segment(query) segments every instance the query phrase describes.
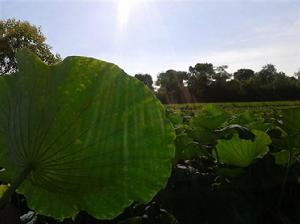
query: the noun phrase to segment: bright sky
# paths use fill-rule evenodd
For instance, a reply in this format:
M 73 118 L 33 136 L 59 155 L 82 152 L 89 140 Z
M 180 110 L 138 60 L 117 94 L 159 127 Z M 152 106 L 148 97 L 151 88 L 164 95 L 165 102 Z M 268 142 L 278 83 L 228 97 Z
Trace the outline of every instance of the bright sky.
M 300 67 L 300 0 L 191 0 L 187 1 L 181 0 L 96 0 L 92 1 L 52 0 L 44 1 L 10 0 L 6 1 L 0 0 L 0 19 L 15 18 L 28 21 L 41 27 L 43 32 L 47 38 L 47 43 L 53 47 L 53 51 L 59 53 L 64 57 L 71 55 L 80 55 L 89 56 L 112 62 L 118 65 L 131 75 L 138 73 L 149 73 L 155 78 L 158 73 L 169 69 L 188 70 L 189 66 L 201 62 L 210 62 L 216 65 L 228 65 L 231 72 L 241 68 L 250 68 L 258 71 L 264 64 L 271 63 L 276 65 L 279 70 L 291 75 Z

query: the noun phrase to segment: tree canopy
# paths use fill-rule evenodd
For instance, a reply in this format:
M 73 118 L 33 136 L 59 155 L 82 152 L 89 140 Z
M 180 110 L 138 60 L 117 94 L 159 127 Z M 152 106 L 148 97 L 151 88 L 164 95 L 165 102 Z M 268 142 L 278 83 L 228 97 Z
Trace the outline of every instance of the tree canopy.
M 169 102 L 167 103 L 175 102 L 182 103 L 188 101 L 190 101 L 190 95 L 188 94 L 188 90 L 186 86 L 186 82 L 184 81 L 188 80 L 189 75 L 187 72 L 181 71 L 169 70 L 167 71 L 159 74 L 156 83 L 156 85 L 160 86 L 160 87 L 157 93 L 158 94 L 158 98 L 162 100 L 164 102 Z
M 198 63 L 194 66 L 190 66 L 188 72 L 170 70 L 159 74 L 158 79 L 156 83 L 159 87 L 157 91 L 157 97 L 164 103 L 178 103 L 201 102 L 220 102 L 243 101 L 260 101 L 283 100 L 295 100 L 300 99 L 300 92 L 299 71 L 295 73 L 293 78 L 282 72 L 278 72 L 274 64 L 268 64 L 262 67 L 261 71 L 255 72 L 250 69 L 245 68 L 239 69 L 231 75 L 227 70 L 229 66 L 215 66 L 210 63 Z
M 26 21 L 22 21 L 14 19 L 8 19 L 6 20 L 0 20 L 0 74 L 3 75 L 14 73 L 17 69 L 16 53 L 18 49 L 26 47 L 40 57 L 42 61 L 48 64 L 52 64 L 57 62 L 61 60 L 58 54 L 54 55 L 51 51 L 51 47 L 45 43 L 46 37 L 42 34 L 41 29 L 33 25 Z
M 255 72 L 253 70 L 249 69 L 238 69 L 235 73 L 234 71 L 233 77 L 234 75 L 234 79 L 241 81 L 249 80 L 250 79 L 254 77 Z
M 148 74 L 144 74 L 138 73 L 140 74 L 136 74 L 135 77 L 136 78 L 145 84 L 150 90 L 154 90 L 153 85 L 153 83 L 152 76 Z

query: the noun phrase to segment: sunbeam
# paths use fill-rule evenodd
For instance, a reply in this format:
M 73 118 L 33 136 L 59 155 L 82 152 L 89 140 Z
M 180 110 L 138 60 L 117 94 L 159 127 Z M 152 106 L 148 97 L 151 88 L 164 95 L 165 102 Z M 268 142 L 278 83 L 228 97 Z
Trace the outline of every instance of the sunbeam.
M 130 15 L 131 11 L 133 6 L 137 5 L 138 1 L 136 0 L 118 0 L 118 12 L 117 14 L 118 18 L 118 22 L 121 28 L 127 27 L 125 26 L 127 25 Z

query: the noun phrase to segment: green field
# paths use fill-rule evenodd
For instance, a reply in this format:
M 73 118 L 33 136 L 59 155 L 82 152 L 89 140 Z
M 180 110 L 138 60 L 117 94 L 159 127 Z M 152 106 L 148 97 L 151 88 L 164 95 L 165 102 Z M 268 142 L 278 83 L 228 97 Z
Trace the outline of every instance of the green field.
M 279 109 L 284 109 L 291 108 L 300 107 L 300 101 L 271 101 L 269 102 L 236 102 L 214 103 L 201 103 L 179 104 L 170 104 L 165 106 L 168 108 L 177 111 L 189 111 L 196 112 L 200 110 L 204 106 L 208 104 L 212 104 L 220 107 L 227 111 L 251 110 L 254 111 L 266 111 L 274 109 L 278 110 Z

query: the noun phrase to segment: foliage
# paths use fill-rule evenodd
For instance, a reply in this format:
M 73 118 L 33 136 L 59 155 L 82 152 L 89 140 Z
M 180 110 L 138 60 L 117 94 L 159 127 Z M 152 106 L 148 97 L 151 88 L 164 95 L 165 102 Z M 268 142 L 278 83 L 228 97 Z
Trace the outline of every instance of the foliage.
M 201 220 L 206 223 L 217 223 L 221 222 L 236 223 L 263 223 L 267 222 L 286 223 L 297 223 L 300 219 L 298 215 L 292 215 L 298 208 L 296 204 L 300 197 L 300 191 L 298 182 L 300 162 L 300 135 L 298 122 L 300 114 L 300 108 L 285 109 L 279 112 L 269 108 L 267 112 L 257 110 L 245 112 L 231 111 L 229 116 L 226 112 L 211 106 L 202 106 L 202 108 L 196 111 L 197 115 L 184 122 L 181 133 L 186 133 L 185 138 L 190 142 L 197 142 L 210 147 L 198 147 L 198 153 L 188 147 L 183 150 L 181 145 L 176 144 L 176 154 L 182 157 L 177 159 L 178 163 L 177 167 L 185 171 L 186 175 L 178 177 L 178 185 L 183 187 L 183 178 L 186 186 L 172 195 L 180 194 L 186 188 L 186 200 L 177 198 L 172 200 L 181 200 L 177 206 L 184 210 L 184 206 L 202 209 L 202 215 L 195 215 L 187 211 L 180 213 L 177 209 L 176 218 L 184 223 L 193 223 L 188 217 L 195 216 L 197 221 Z M 211 116 L 211 126 L 212 130 L 208 129 L 202 137 L 203 141 L 191 131 L 206 127 L 207 115 L 207 110 L 216 117 Z M 215 211 L 220 215 L 220 219 L 211 218 Z M 200 206 L 212 206 L 213 212 Z M 201 204 L 202 196 L 211 195 L 206 197 L 205 202 Z M 189 111 L 183 110 L 177 113 L 185 114 Z M 222 115 L 228 119 L 218 120 Z M 269 212 L 265 213 L 265 207 L 269 207 Z M 207 185 L 202 194 L 200 189 Z M 177 135 L 176 141 L 182 137 Z M 170 186 L 177 185 L 173 181 Z M 194 122 L 199 119 L 199 123 Z M 206 149 L 206 154 L 202 152 Z M 211 177 L 209 181 L 207 175 Z M 227 208 L 230 203 L 230 209 Z M 292 189 L 293 193 L 289 193 Z M 280 221 L 283 217 L 284 221 Z
M 283 110 L 282 119 L 282 125 L 284 130 L 290 135 L 294 137 L 299 136 L 300 134 L 300 116 L 299 109 L 297 108 L 292 108 L 294 109 Z
M 245 115 L 251 111 L 252 112 L 266 112 L 270 111 L 295 108 L 300 107 L 300 101 L 276 101 L 270 102 L 272 101 L 268 102 L 235 102 L 213 103 L 202 103 L 180 104 L 172 104 L 166 105 L 167 108 L 174 111 L 184 113 L 190 113 L 197 114 L 203 110 L 201 109 L 207 105 L 214 105 L 230 113 L 235 113 L 236 116 L 241 116 L 242 114 L 238 112 L 242 112 L 246 113 L 243 115 Z M 248 119 L 252 119 L 251 115 L 247 115 Z
M 189 142 L 195 141 L 204 146 L 209 146 L 216 149 L 211 151 L 214 158 L 219 162 L 229 165 L 244 167 L 249 166 L 254 159 L 265 156 L 268 152 L 268 146 L 273 142 L 272 148 L 279 150 L 290 150 L 300 148 L 300 129 L 298 124 L 300 120 L 300 108 L 285 109 L 281 113 L 279 117 L 275 114 L 273 118 L 264 119 L 260 114 L 254 114 L 248 111 L 239 113 L 230 114 L 212 105 L 207 105 L 202 108 L 200 113 L 189 120 L 189 123 L 185 125 L 185 130 L 180 131 L 186 133 L 185 139 L 189 138 Z M 278 135 L 273 133 L 279 132 Z M 181 151 L 181 148 L 176 149 Z
M 185 81 L 188 77 L 188 73 L 181 71 L 169 70 L 167 71 L 159 74 L 157 78 L 156 85 L 160 86 L 160 88 L 157 93 L 158 98 L 164 103 L 172 103 L 177 102 L 181 103 L 184 102 L 189 101 L 190 95 L 186 86 L 185 85 Z
M 136 74 L 135 77 L 136 78 L 145 84 L 150 90 L 154 90 L 153 85 L 153 83 L 152 76 L 148 74 Z
M 2 197 L 5 192 L 8 188 L 8 185 L 2 184 L 0 186 L 0 199 Z
M 227 67 L 226 65 L 214 67 L 212 63 L 198 63 L 194 66 L 190 66 L 189 72 L 182 76 L 182 72 L 172 70 L 172 76 L 167 76 L 173 78 L 167 78 L 163 79 L 163 82 L 159 81 L 156 83 L 159 87 L 157 93 L 158 98 L 164 103 L 170 104 L 179 103 L 212 102 L 248 101 L 300 100 L 300 83 L 297 74 L 293 77 L 288 76 L 282 72 L 278 72 L 275 66 L 271 64 L 264 65 L 261 70 L 255 73 L 252 69 L 239 69 L 232 74 L 227 71 Z M 158 80 L 165 76 L 167 72 L 158 74 Z M 186 82 L 186 88 L 182 87 Z
M 300 145 L 297 120 L 300 113 L 300 108 L 277 110 L 273 108 L 286 108 L 290 104 L 286 103 L 278 103 L 278 107 L 275 107 L 274 103 L 264 103 L 268 106 L 268 110 L 260 110 L 262 103 L 256 104 L 257 108 L 251 111 L 243 111 L 247 104 L 242 104 L 242 111 L 228 109 L 224 110 L 214 105 L 202 105 L 194 114 L 186 110 L 179 111 L 167 110 L 167 117 L 171 121 L 176 133 L 175 143 L 176 147 L 176 157 L 174 162 L 171 176 L 166 187 L 159 192 L 150 203 L 144 204 L 134 203 L 119 216 L 112 221 L 95 219 L 83 212 L 75 219 L 75 223 L 104 224 L 138 223 L 147 224 L 153 223 L 164 224 L 183 223 L 187 224 L 200 223 L 214 224 L 219 223 L 298 223 L 300 219 L 298 208 L 300 198 L 299 177 L 300 159 Z M 62 223 L 38 214 L 37 223 L 48 223 L 55 224 Z M 69 220 L 63 224 L 73 222 Z M 295 121 L 293 126 L 291 121 Z
M 52 64 L 60 61 L 60 55 L 53 55 L 51 52 L 51 48 L 45 43 L 46 37 L 42 33 L 40 29 L 35 26 L 30 24 L 29 22 L 12 19 L 7 20 L 0 20 L 0 74 L 11 74 L 16 71 L 17 67 L 16 54 L 17 50 L 24 47 L 31 49 L 35 53 L 47 64 Z
M 219 160 L 220 163 L 222 163 L 239 167 L 246 167 L 250 165 L 255 159 L 259 157 L 263 157 L 268 151 L 268 145 L 272 142 L 268 135 L 263 132 L 259 131 L 253 131 L 255 137 L 255 141 L 240 139 L 236 134 L 229 140 L 218 140 L 218 144 L 216 145 L 216 149 L 213 154 L 215 158 Z
M 49 223 L 54 224 L 62 223 L 47 216 L 58 218 L 71 217 L 75 220 L 66 219 L 63 223 L 116 224 L 137 223 L 147 224 L 151 223 L 164 224 L 204 222 L 211 224 L 223 222 L 230 223 L 298 223 L 300 219 L 297 205 L 300 199 L 299 177 L 300 159 L 300 113 L 299 102 L 272 102 L 183 105 L 174 105 L 168 106 L 166 118 L 164 109 L 147 88 L 135 79 L 128 76 L 115 65 L 89 58 L 77 57 L 69 57 L 59 64 L 48 66 L 44 64 L 36 57 L 26 50 L 20 52 L 20 70 L 17 74 L 1 77 L 0 81 L 1 121 L 1 148 L 0 165 L 5 168 L 0 171 L 1 184 L 10 183 L 9 187 L 0 184 L 0 190 L 4 193 L 2 199 L 16 188 L 18 193 L 13 195 L 11 204 L 23 212 L 20 219 L 39 224 Z M 165 188 L 166 181 L 170 174 L 173 155 L 173 140 L 176 147 L 171 176 Z M 184 80 L 182 80 L 181 88 L 186 88 Z M 24 204 L 23 193 L 29 208 Z M 215 76 L 211 76 L 210 82 L 214 82 Z M 172 128 L 176 134 L 175 141 Z M 274 80 L 281 76 L 277 74 Z
M 234 75 L 234 79 L 236 80 L 243 81 L 248 80 L 254 77 L 255 73 L 253 70 L 249 69 L 239 69 L 232 75 Z
M 2 198 L 3 203 L 15 189 L 25 195 L 29 207 L 40 214 L 62 219 L 68 217 L 75 217 L 78 212 L 83 210 L 95 217 L 101 219 L 111 219 L 118 215 L 128 206 L 134 202 L 144 203 L 150 201 L 155 195 L 157 191 L 164 187 L 171 171 L 171 160 L 173 156 L 173 145 L 174 133 L 164 114 L 164 108 L 147 87 L 134 78 L 127 75 L 116 65 L 90 58 L 80 57 L 68 57 L 61 63 L 50 66 L 46 65 L 37 57 L 28 50 L 23 49 L 18 54 L 19 73 L 0 77 L 1 127 L 0 163 L 12 180 L 11 186 Z
M 300 149 L 295 149 L 297 150 L 292 150 L 290 155 L 290 151 L 286 150 L 282 150 L 273 154 L 275 159 L 275 164 L 282 166 L 286 166 L 288 163 L 289 162 L 291 164 L 289 165 L 294 165 L 297 161 L 298 158 L 300 154 Z M 291 159 L 290 157 L 291 155 Z M 290 162 L 288 161 L 290 160 Z

